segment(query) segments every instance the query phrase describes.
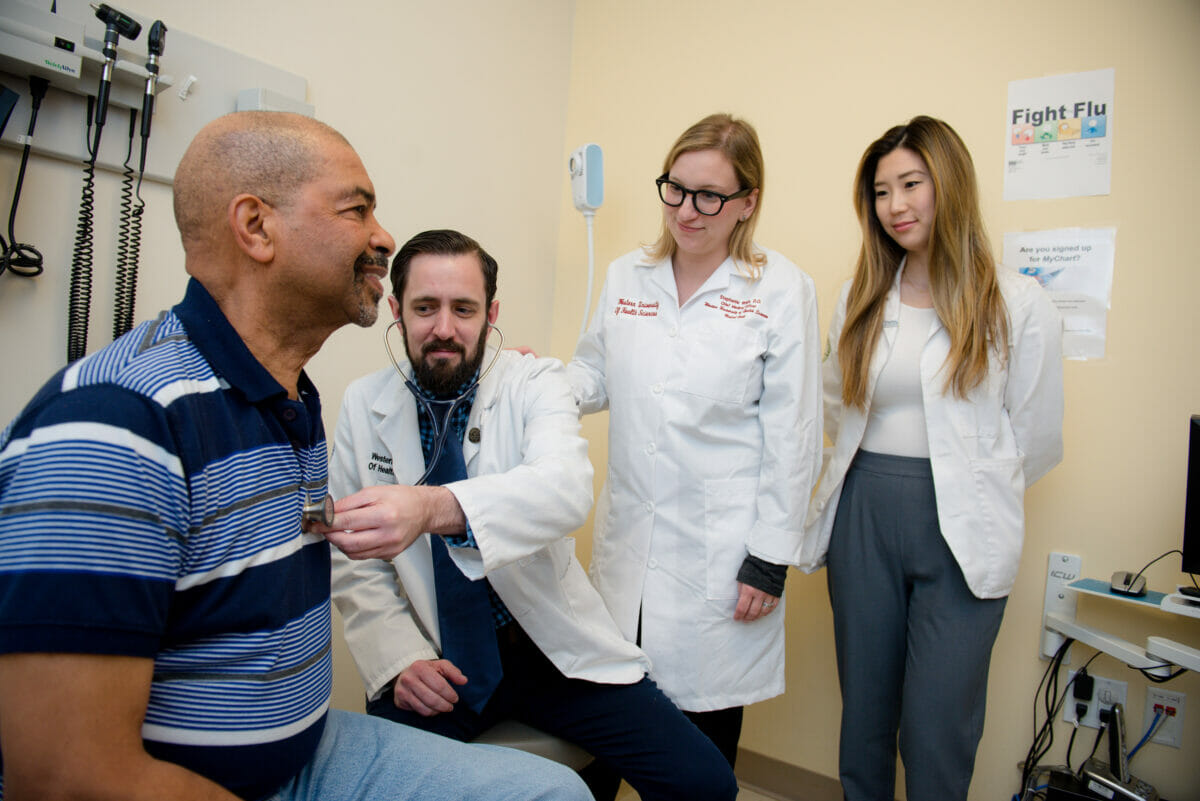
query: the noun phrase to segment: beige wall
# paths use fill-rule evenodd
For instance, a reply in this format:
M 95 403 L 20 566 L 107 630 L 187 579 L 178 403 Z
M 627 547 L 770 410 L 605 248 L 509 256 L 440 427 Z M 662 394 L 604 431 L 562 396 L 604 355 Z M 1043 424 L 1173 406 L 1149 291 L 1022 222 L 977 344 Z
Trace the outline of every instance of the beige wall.
M 1117 226 L 1117 258 L 1106 360 L 1067 363 L 1066 460 L 1030 493 L 1026 555 L 993 658 L 988 714 L 972 798 L 1011 796 L 1032 729 L 1032 694 L 1045 664 L 1036 658 L 1045 558 L 1051 549 L 1079 553 L 1089 576 L 1133 567 L 1178 544 L 1182 516 L 1184 420 L 1200 408 L 1194 317 L 1200 279 L 1176 233 L 1193 228 L 1200 172 L 1188 149 L 1200 123 L 1193 96 L 1200 81 L 1200 5 L 1188 0 L 984 4 L 926 0 L 903 5 L 872 0 L 846 5 L 760 0 L 735 5 L 704 0 L 468 0 L 428 3 L 131 0 L 124 7 L 309 78 L 309 102 L 356 145 L 377 186 L 382 222 L 401 240 L 424 227 L 453 226 L 477 236 L 501 261 L 501 322 L 509 339 L 567 359 L 581 321 L 586 260 L 584 224 L 570 203 L 563 167 L 568 150 L 591 140 L 605 148 L 606 203 L 597 216 L 597 287 L 608 261 L 657 234 L 658 207 L 651 182 L 673 137 L 713 109 L 743 114 L 759 127 L 769 173 L 759 239 L 797 262 L 817 280 L 824 328 L 839 284 L 848 275 L 858 238 L 848 197 L 853 168 L 864 146 L 889 126 L 920 112 L 945 117 L 960 131 L 975 155 L 994 241 L 1005 231 L 1076 226 Z M 1002 135 L 995 122 L 1011 79 L 1115 66 L 1117 116 L 1111 197 L 1011 203 L 1002 202 Z M 6 422 L 63 359 L 66 291 L 80 180 L 74 165 L 34 161 L 22 201 L 17 233 L 47 254 L 48 274 L 34 282 L 0 276 L 0 418 Z M 789 693 L 749 710 L 743 746 L 825 774 L 835 775 L 839 707 L 824 577 L 794 574 L 789 581 Z M 138 320 L 176 301 L 185 282 L 166 187 L 149 186 Z M 1133 766 L 1175 801 L 1199 796 L 1200 683 L 1187 675 L 1170 686 L 1190 696 L 1184 751 L 1149 745 Z M 329 426 L 347 381 L 384 364 L 379 327 L 338 332 L 310 368 L 326 399 Z M 1081 616 L 1137 640 L 1155 632 L 1200 647 L 1199 625 L 1096 601 L 1081 603 Z M 101 265 L 112 241 L 100 234 L 91 342 L 98 347 L 110 326 L 111 272 Z M 1130 683 L 1130 729 L 1140 726 L 1144 679 L 1103 656 L 1092 670 Z M 335 703 L 350 708 L 361 705 L 358 681 L 339 644 Z M 585 421 L 598 466 L 606 460 L 605 419 Z M 1169 557 L 1147 573 L 1158 589 L 1179 578 L 1177 557 Z M 0 150 L 0 187 L 12 187 L 18 159 Z M 115 203 L 115 180 L 100 178 L 100 202 Z M 1067 731 L 1060 725 L 1052 761 L 1062 761 Z M 1076 763 L 1091 744 L 1087 729 L 1073 750 Z M 116 227 L 102 214 L 99 232 Z
M 1004 232 L 1074 226 L 1117 227 L 1117 258 L 1105 360 L 1066 363 L 1065 461 L 1029 493 L 1027 538 L 1021 570 L 993 656 L 987 718 L 971 798 L 1011 797 L 1032 732 L 1033 692 L 1046 665 L 1036 657 L 1047 553 L 1059 550 L 1082 555 L 1085 575 L 1106 577 L 1117 568 L 1134 569 L 1181 542 L 1186 416 L 1200 412 L 1200 348 L 1195 326 L 1200 280 L 1192 249 L 1180 234 L 1195 228 L 1200 170 L 1191 152 L 1200 121 L 1194 93 L 1200 82 L 1200 5 L 1193 0 L 980 3 L 944 1 L 833 3 L 610 0 L 577 3 L 565 150 L 592 140 L 604 148 L 607 201 L 596 217 L 598 285 L 606 262 L 656 236 L 659 213 L 652 182 L 673 139 L 686 125 L 717 109 L 744 116 L 758 126 L 768 173 L 758 240 L 790 256 L 817 281 L 824 332 L 840 284 L 849 275 L 859 239 L 849 198 L 853 170 L 864 147 L 887 128 L 921 112 L 944 118 L 957 128 L 974 154 L 982 186 L 984 210 L 997 251 Z M 1112 195 L 1106 197 L 1052 201 L 1003 202 L 1003 114 L 1010 80 L 1109 67 L 1116 70 Z M 827 775 L 836 775 L 839 701 L 824 575 L 789 578 L 788 693 L 748 710 L 743 746 Z M 1191 673 L 1167 686 L 1189 695 L 1184 750 L 1148 745 L 1133 766 L 1171 799 L 1200 799 L 1200 682 Z M 585 227 L 563 191 L 553 354 L 569 358 L 577 331 L 584 288 Z M 1152 611 L 1135 614 L 1108 601 L 1080 603 L 1080 617 L 1137 641 L 1158 633 L 1200 648 L 1200 624 Z M 1129 682 L 1129 727 L 1140 735 L 1146 680 L 1104 655 L 1091 664 L 1093 673 Z M 1181 578 L 1177 555 L 1149 569 L 1150 586 L 1161 589 Z M 604 464 L 606 420 L 588 420 L 595 461 Z M 1045 762 L 1062 762 L 1069 730 L 1059 723 L 1055 747 Z M 1085 729 L 1073 749 L 1076 764 L 1091 746 L 1093 730 Z M 1076 666 L 1093 652 L 1076 648 Z

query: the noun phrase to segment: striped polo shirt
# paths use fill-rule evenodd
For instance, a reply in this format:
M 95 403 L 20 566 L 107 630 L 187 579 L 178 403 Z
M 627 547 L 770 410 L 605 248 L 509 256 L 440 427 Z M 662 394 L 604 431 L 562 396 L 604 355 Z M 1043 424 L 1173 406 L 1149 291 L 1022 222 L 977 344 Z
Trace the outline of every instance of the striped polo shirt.
M 301 512 L 306 498 L 321 499 L 326 491 L 327 455 L 318 394 L 303 373 L 295 402 L 249 351 L 205 289 L 192 279 L 182 302 L 102 350 L 59 371 L 0 436 L 0 653 L 35 652 L 124 655 L 154 659 L 153 683 L 142 733 L 147 752 L 206 776 L 246 799 L 264 796 L 295 774 L 312 755 L 323 729 L 331 688 L 329 548 L 324 539 L 301 532 Z

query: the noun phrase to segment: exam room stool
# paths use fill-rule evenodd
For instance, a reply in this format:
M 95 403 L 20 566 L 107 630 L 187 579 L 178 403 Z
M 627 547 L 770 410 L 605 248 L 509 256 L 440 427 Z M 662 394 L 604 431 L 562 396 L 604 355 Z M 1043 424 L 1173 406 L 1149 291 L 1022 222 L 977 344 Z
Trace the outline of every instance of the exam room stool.
M 580 747 L 515 720 L 504 720 L 478 736 L 473 742 L 509 747 L 549 759 L 578 771 L 592 761 L 592 756 Z

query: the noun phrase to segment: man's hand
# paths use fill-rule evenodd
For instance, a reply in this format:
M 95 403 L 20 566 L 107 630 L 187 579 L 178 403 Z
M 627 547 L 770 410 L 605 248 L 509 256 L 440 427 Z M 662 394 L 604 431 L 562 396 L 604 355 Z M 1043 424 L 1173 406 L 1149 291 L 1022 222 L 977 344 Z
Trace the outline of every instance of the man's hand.
M 738 581 L 739 597 L 734 616 L 736 621 L 752 622 L 771 613 L 778 604 L 779 598 Z
M 469 680 L 451 661 L 443 660 L 420 660 L 413 663 L 396 677 L 393 693 L 393 700 L 396 708 L 412 711 L 426 717 L 452 711 L 459 698 L 452 685 L 463 685 Z
M 337 501 L 333 527 L 313 526 L 311 530 L 321 533 L 351 559 L 391 559 L 409 547 L 422 533 L 453 534 L 465 531 L 465 518 L 456 498 L 444 487 L 389 485 L 369 487 Z

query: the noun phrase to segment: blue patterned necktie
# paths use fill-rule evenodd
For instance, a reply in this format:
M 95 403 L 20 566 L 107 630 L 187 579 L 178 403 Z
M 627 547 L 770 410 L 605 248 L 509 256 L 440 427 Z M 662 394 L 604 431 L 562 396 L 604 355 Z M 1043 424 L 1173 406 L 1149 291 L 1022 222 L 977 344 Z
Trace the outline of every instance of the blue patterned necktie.
M 442 650 L 442 656 L 457 666 L 468 678 L 468 683 L 456 689 L 461 699 L 475 712 L 481 712 L 500 681 L 502 670 L 486 578 L 471 582 L 461 571 L 450 556 L 442 536 L 430 535 Z M 449 425 L 451 429 L 443 439 L 442 451 L 427 480 L 427 485 L 442 485 L 467 478 L 461 441 L 452 428 L 453 423 L 449 418 L 450 402 L 431 402 L 435 414 L 442 418 L 439 429 Z

